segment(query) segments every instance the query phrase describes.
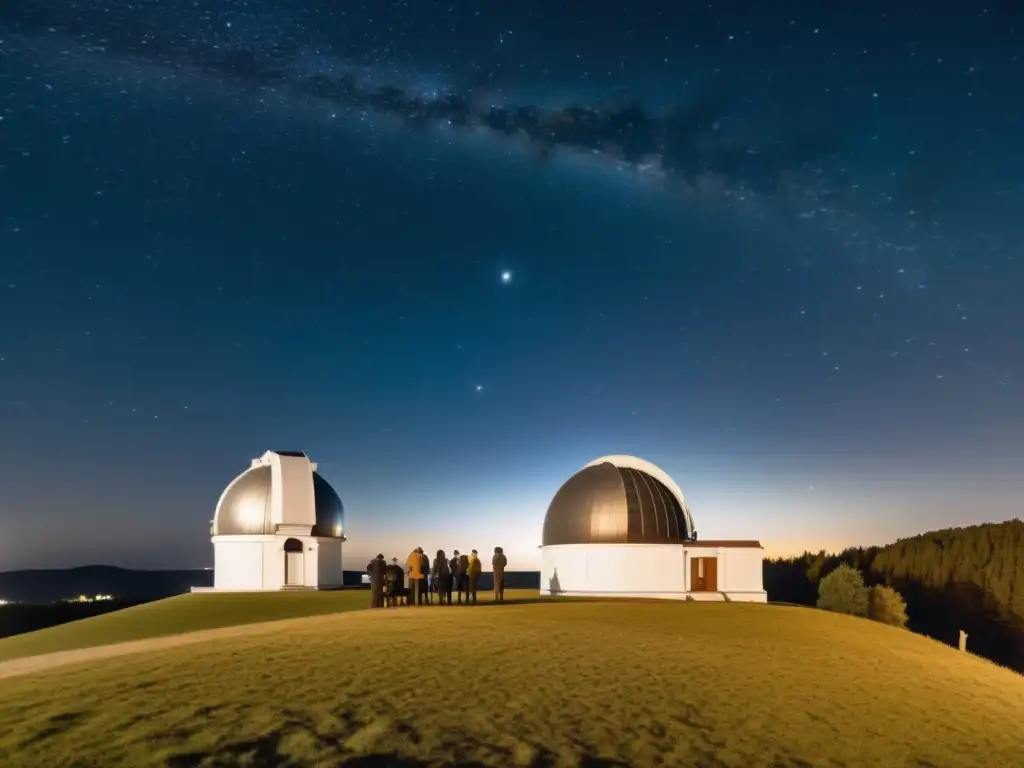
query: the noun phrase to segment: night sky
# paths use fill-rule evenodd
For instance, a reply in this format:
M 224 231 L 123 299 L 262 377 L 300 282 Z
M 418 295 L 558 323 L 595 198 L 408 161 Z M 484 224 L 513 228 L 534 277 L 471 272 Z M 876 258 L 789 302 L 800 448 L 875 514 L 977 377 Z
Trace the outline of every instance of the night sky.
M 1018 516 L 1024 475 L 1024 12 L 1006 3 L 747 2 L 337 2 L 333 0 L 140 0 L 27 0 L 0 4 L 0 569 L 104 563 L 156 568 L 212 565 L 208 524 L 222 487 L 266 449 L 304 449 L 346 503 L 346 567 L 360 568 L 372 554 L 504 545 L 512 568 L 536 568 L 541 523 L 550 498 L 567 477 L 597 455 L 632 452 L 660 465 L 684 488 L 702 538 L 758 538 L 771 554 L 884 543 L 925 530 Z

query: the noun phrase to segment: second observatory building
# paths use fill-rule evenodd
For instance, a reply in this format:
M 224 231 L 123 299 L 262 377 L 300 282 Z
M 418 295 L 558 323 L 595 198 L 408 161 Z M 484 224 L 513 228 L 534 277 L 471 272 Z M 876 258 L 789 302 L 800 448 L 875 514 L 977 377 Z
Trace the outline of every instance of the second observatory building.
M 343 584 L 342 547 L 344 540 L 344 507 L 333 487 L 318 473 L 316 464 L 300 451 L 267 451 L 229 484 L 221 496 L 211 523 L 211 536 L 214 549 L 214 591 L 254 591 L 288 589 L 338 589 Z
M 617 455 L 599 458 L 582 468 L 560 487 L 549 507 L 544 522 L 541 551 L 541 593 L 555 595 L 608 596 L 756 602 L 768 601 L 763 585 L 763 548 L 758 541 L 698 541 L 692 515 L 677 484 L 660 468 L 638 457 Z

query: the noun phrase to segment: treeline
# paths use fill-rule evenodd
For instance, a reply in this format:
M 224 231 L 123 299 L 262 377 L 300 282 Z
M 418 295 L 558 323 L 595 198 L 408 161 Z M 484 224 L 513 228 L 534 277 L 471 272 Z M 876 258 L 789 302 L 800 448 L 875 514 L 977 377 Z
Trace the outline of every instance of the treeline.
M 897 541 L 889 546 L 851 549 L 837 554 L 809 553 L 794 558 L 765 560 L 765 586 L 771 601 L 816 605 L 820 580 L 845 563 L 861 572 L 867 585 L 887 585 L 898 591 L 907 602 L 908 628 L 956 647 L 960 629 L 968 633 L 967 649 L 1024 674 L 1024 522 L 1016 518 L 1007 522 L 936 531 Z

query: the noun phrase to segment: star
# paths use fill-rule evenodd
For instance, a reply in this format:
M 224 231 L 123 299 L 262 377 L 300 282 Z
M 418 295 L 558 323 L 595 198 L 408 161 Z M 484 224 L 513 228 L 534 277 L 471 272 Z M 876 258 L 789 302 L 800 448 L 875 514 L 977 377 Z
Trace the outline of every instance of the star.
M 501 274 L 501 280 L 503 284 L 509 284 L 512 279 L 512 272 L 509 270 L 504 270 Z

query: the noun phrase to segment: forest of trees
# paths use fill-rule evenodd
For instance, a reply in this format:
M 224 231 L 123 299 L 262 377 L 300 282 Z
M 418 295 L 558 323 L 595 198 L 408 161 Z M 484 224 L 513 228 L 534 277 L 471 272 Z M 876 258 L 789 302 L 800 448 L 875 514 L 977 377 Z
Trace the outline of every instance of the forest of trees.
M 888 585 L 897 590 L 906 601 L 910 629 L 956 647 L 960 629 L 968 633 L 968 650 L 1024 674 L 1024 522 L 1019 520 L 937 531 L 897 541 L 889 546 L 851 549 L 838 554 L 808 553 L 796 558 L 765 560 L 765 586 L 771 601 L 816 605 L 819 581 L 844 563 L 860 570 L 867 585 Z

